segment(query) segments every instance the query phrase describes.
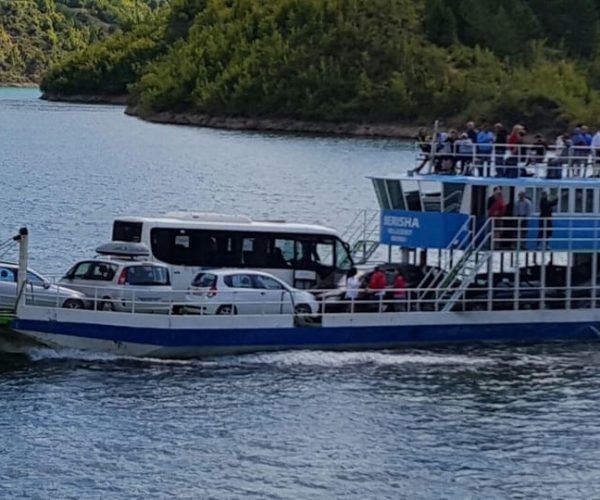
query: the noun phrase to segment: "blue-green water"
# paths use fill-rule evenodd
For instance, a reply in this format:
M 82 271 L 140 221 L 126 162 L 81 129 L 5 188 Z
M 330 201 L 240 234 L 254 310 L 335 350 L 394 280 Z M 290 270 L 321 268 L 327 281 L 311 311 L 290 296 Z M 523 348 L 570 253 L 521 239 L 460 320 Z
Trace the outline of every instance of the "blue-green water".
M 390 499 L 489 498 L 600 498 L 600 355 L 597 344 L 510 347 L 481 347 L 375 353 L 304 352 L 261 354 L 196 361 L 144 361 L 73 352 L 34 350 L 24 357 L 0 356 L 0 498 L 315 498 Z M 43 103 L 32 90 L 0 90 L 0 137 L 1 241 L 25 224 L 30 227 L 32 260 L 40 272 L 61 273 L 75 259 L 89 255 L 97 244 L 109 238 L 111 218 L 124 214 L 150 214 L 176 209 L 211 210 L 330 224 L 342 230 L 358 208 L 375 208 L 376 202 L 366 175 L 393 172 L 409 155 L 407 145 L 394 141 L 307 137 L 244 133 L 154 125 L 123 116 L 122 108 Z

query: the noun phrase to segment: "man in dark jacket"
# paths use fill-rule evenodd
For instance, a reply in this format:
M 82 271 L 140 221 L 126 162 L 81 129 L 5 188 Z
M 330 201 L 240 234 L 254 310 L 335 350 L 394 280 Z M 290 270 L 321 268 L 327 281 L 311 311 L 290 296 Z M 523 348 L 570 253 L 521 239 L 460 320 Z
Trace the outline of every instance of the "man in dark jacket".
M 541 193 L 539 209 L 540 209 L 540 222 L 538 236 L 539 241 L 538 245 L 548 250 L 550 249 L 549 242 L 552 236 L 553 231 L 552 214 L 554 208 L 558 203 L 558 199 L 550 200 L 546 191 Z

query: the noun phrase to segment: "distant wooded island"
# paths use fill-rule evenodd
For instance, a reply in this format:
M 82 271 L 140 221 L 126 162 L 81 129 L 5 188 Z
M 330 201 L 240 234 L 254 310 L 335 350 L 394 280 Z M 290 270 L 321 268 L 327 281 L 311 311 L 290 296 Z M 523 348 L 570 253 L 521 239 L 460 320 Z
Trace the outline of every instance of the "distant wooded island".
M 48 97 L 127 96 L 131 111 L 148 118 L 178 116 L 246 120 L 294 120 L 336 123 L 424 123 L 441 117 L 448 125 L 467 121 L 521 123 L 532 129 L 565 129 L 577 123 L 600 126 L 600 0 L 359 0 L 172 0 L 153 14 L 129 23 L 127 29 L 110 34 L 73 51 L 46 72 L 40 86 Z

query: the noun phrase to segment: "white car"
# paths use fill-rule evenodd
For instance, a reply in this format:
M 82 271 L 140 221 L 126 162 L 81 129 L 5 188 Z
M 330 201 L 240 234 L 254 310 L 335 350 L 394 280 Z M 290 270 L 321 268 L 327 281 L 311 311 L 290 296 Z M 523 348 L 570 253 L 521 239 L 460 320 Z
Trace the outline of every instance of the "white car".
M 84 294 L 78 292 L 64 287 L 60 287 L 52 284 L 46 279 L 28 268 L 27 275 L 26 300 L 28 304 L 47 307 L 60 307 L 76 309 L 82 309 L 90 307 L 91 303 Z M 18 265 L 13 263 L 5 262 L 0 262 L 0 310 L 12 310 L 15 308 L 17 296 L 17 285 Z
M 103 257 L 98 257 L 77 262 L 59 282 L 63 286 L 79 291 L 90 297 L 95 297 L 96 309 L 127 312 L 168 313 L 176 296 L 171 287 L 169 269 L 165 265 L 144 261 Z M 183 292 L 176 297 L 181 299 Z
M 293 288 L 281 280 L 267 273 L 256 271 L 240 269 L 221 269 L 200 272 L 193 280 L 186 297 L 186 309 L 199 311 L 203 314 L 229 315 L 234 314 L 294 314 L 310 316 L 317 315 L 319 311 L 319 305 L 316 299 L 310 292 Z

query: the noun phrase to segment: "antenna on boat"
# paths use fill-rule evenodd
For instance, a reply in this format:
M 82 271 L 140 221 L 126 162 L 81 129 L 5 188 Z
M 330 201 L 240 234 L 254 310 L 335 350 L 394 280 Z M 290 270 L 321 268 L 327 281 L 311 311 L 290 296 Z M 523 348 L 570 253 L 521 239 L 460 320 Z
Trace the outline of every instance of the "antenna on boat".
M 17 280 L 17 293 L 16 310 L 18 311 L 19 307 L 24 303 L 25 295 L 25 289 L 27 277 L 28 257 L 28 230 L 25 226 L 19 230 L 19 234 L 12 239 L 19 243 L 19 256 Z
M 434 167 L 435 155 L 437 151 L 436 145 L 437 143 L 437 139 L 440 121 L 435 119 L 434 123 L 433 132 L 431 136 L 431 143 L 429 157 L 429 173 L 432 173 L 434 171 Z

